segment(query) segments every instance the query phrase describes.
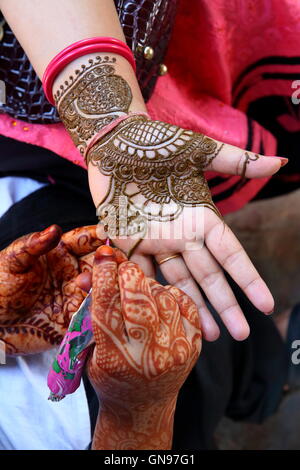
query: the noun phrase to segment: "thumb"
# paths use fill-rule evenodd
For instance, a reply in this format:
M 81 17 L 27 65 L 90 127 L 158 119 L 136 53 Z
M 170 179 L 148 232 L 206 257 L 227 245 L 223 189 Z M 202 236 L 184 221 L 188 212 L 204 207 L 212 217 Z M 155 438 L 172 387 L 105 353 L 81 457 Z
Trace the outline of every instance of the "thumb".
M 23 273 L 30 269 L 39 256 L 46 254 L 55 247 L 56 247 L 60 240 L 62 231 L 59 226 L 53 225 L 42 231 L 27 235 L 13 242 L 5 251 L 5 256 L 7 260 L 9 271 L 14 274 Z
M 288 159 L 283 157 L 273 156 L 265 156 L 241 149 L 242 148 L 227 144 L 223 144 L 219 141 L 215 141 L 217 144 L 216 156 L 205 169 L 205 171 L 209 170 L 219 172 L 226 174 L 238 175 L 249 178 L 260 178 L 274 175 L 282 166 L 288 163 Z
M 105 325 L 109 328 L 110 323 L 113 319 L 112 314 L 115 310 L 114 303 L 119 301 L 118 267 L 115 253 L 112 247 L 104 245 L 97 249 L 94 259 L 92 281 L 92 319 L 98 326 Z

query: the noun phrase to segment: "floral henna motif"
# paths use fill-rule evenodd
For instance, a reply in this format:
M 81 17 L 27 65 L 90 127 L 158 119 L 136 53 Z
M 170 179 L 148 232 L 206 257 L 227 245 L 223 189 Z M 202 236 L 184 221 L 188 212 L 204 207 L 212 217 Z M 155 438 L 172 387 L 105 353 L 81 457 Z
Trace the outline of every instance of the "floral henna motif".
M 132 96 L 130 88 L 126 81 L 121 77 L 115 74 L 115 58 L 103 57 L 98 56 L 95 60 L 90 59 L 88 65 L 82 65 L 80 69 L 75 70 L 75 76 L 70 76 L 68 80 L 63 83 L 54 95 L 59 114 L 65 126 L 78 149 L 83 154 L 89 140 L 101 129 L 117 118 L 127 113 L 132 100 Z
M 97 165 L 101 173 L 111 177 L 109 193 L 98 209 L 99 218 L 109 230 L 109 235 L 112 239 L 126 231 L 125 235 L 138 235 L 141 239 L 145 236 L 148 222 L 154 220 L 162 222 L 175 220 L 181 213 L 184 206 L 204 206 L 210 208 L 220 215 L 212 201 L 210 193 L 203 171 L 221 150 L 222 145 L 207 137 L 166 123 L 134 117 L 130 117 L 112 131 L 88 152 L 87 161 Z M 54 95 L 60 116 L 75 144 L 83 154 L 92 138 L 103 128 L 119 117 L 128 114 L 132 99 L 131 89 L 125 80 L 115 73 L 116 58 L 100 57 L 89 60 L 88 65 L 83 65 L 61 85 Z M 125 196 L 127 201 L 124 207 Z
M 112 238 L 122 235 L 136 235 L 145 236 L 147 229 L 147 223 L 153 221 L 165 222 L 175 220 L 180 214 L 185 206 L 195 207 L 202 206 L 210 208 L 218 215 L 220 215 L 213 202 L 203 171 L 220 152 L 223 145 L 203 135 L 158 121 L 150 121 L 143 117 L 129 117 L 126 121 L 117 126 L 115 130 L 103 138 L 100 143 L 96 144 L 89 153 L 88 158 L 91 163 L 98 166 L 101 173 L 111 177 L 109 190 L 102 203 L 98 206 L 97 214 Z
M 48 236 L 46 231 L 29 235 L 17 240 L 0 253 L 0 339 L 5 343 L 7 355 L 30 354 L 44 351 L 60 344 L 68 326 L 71 317 L 80 305 L 84 298 L 82 291 L 76 286 L 75 279 L 80 271 L 91 269 L 93 258 L 93 252 L 101 243 L 96 237 L 95 227 L 83 227 L 64 234 L 60 242 L 60 233 L 51 241 L 43 241 L 43 233 Z
M 102 57 L 98 56 L 82 65 L 56 90 L 55 98 L 59 113 L 76 146 L 86 158 L 87 162 L 97 166 L 101 173 L 110 178 L 109 190 L 97 209 L 97 214 L 109 237 L 113 239 L 120 236 L 133 237 L 139 242 L 147 235 L 149 221 L 168 222 L 175 220 L 182 214 L 184 207 L 208 207 L 221 217 L 212 200 L 209 188 L 203 172 L 218 155 L 224 145 L 206 136 L 165 123 L 151 120 L 141 116 L 130 116 L 129 111 L 132 100 L 132 93 L 129 85 L 122 77 L 116 74 L 117 59 L 108 56 Z M 98 132 L 121 116 L 126 118 L 94 144 L 92 140 Z M 245 176 L 246 168 L 251 159 L 247 151 L 241 176 Z
M 94 267 L 92 320 L 96 347 L 89 364 L 89 374 L 101 404 L 101 409 L 92 445 L 96 449 L 167 449 L 171 447 L 173 419 L 178 392 L 198 357 L 201 346 L 201 332 L 197 308 L 189 298 L 176 288 L 163 287 L 153 280 L 146 278 L 138 266 L 130 262 L 124 262 L 117 267 L 116 261 L 106 261 L 97 273 Z

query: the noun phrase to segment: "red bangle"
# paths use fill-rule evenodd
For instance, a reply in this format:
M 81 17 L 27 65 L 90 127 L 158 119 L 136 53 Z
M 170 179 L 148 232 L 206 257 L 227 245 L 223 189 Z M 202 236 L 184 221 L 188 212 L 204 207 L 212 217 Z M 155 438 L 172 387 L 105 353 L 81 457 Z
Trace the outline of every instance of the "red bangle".
M 126 44 L 119 40 L 114 38 L 99 38 L 90 38 L 79 41 L 67 47 L 53 58 L 45 70 L 42 81 L 45 95 L 47 99 L 51 104 L 55 105 L 52 90 L 54 80 L 64 67 L 77 58 L 95 52 L 101 53 L 102 52 L 108 52 L 115 53 L 124 57 L 131 65 L 136 72 L 136 67 L 135 60 L 131 49 Z

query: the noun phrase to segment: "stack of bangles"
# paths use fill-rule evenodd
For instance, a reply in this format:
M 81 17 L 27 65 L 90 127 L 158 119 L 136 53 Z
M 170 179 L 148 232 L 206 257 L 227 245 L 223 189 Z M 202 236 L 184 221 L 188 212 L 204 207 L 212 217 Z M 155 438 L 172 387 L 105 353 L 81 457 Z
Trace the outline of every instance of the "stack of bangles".
M 129 47 L 123 42 L 115 38 L 107 37 L 94 37 L 81 40 L 67 47 L 54 57 L 48 65 L 44 73 L 42 80 L 44 92 L 47 99 L 52 105 L 55 105 L 52 88 L 55 80 L 59 73 L 70 63 L 77 58 L 93 53 L 102 53 L 104 52 L 117 54 L 125 58 L 131 65 L 135 73 L 136 71 L 136 65 L 133 53 Z M 141 115 L 149 118 L 149 115 L 140 111 L 139 113 L 131 113 L 121 116 L 108 125 L 103 128 L 100 132 L 95 135 L 89 143 L 85 151 L 85 158 L 92 147 L 104 136 L 118 125 L 122 121 L 133 115 Z

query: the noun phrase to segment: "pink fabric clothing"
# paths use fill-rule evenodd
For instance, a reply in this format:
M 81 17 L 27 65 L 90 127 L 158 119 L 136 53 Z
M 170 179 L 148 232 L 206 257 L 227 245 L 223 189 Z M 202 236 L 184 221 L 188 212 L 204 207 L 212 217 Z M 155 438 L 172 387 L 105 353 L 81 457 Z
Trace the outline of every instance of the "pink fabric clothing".
M 180 0 L 176 24 L 166 60 L 169 73 L 159 78 L 153 95 L 148 103 L 148 111 L 152 118 L 162 120 L 203 133 L 222 141 L 259 153 L 275 156 L 277 144 L 275 136 L 247 116 L 247 111 L 252 101 L 271 95 L 291 96 L 293 79 L 280 78 L 283 68 L 286 75 L 295 71 L 300 72 L 300 64 L 287 60 L 286 64 L 281 59 L 293 58 L 299 55 L 300 19 L 300 3 L 293 0 L 198 0 Z M 6 136 L 44 147 L 85 168 L 84 161 L 69 137 L 62 124 L 41 125 L 23 123 L 3 114 L 0 118 L 0 133 Z M 226 213 L 240 208 L 252 198 L 266 182 L 268 178 L 243 182 L 237 176 L 219 175 L 209 172 L 207 176 L 212 188 L 212 192 L 222 213 Z

